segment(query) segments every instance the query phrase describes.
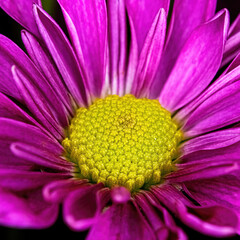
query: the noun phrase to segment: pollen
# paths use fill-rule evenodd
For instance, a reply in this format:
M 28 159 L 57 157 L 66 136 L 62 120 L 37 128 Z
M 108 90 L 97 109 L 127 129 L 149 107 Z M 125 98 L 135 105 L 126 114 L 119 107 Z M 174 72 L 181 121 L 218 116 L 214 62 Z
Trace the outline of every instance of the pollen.
M 111 188 L 115 186 L 124 186 L 132 192 L 147 188 L 153 185 L 160 184 L 163 180 L 163 176 L 175 170 L 174 161 L 178 153 L 178 146 L 182 138 L 182 133 L 178 128 L 177 124 L 172 120 L 170 112 L 163 108 L 157 100 L 152 100 L 144 98 L 138 99 L 131 95 L 126 95 L 122 97 L 115 95 L 110 95 L 103 99 L 97 99 L 92 105 L 87 108 L 80 108 L 78 109 L 67 130 L 67 137 L 63 140 L 62 144 L 65 150 L 65 157 L 76 164 L 78 171 L 78 177 L 89 180 L 94 183 L 102 183 L 107 187 Z

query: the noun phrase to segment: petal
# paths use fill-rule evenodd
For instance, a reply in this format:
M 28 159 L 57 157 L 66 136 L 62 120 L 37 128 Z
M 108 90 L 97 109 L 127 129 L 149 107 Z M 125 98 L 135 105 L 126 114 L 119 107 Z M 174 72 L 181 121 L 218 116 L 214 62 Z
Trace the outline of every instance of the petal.
M 149 192 L 143 192 L 141 195 L 140 193 L 135 196 L 136 203 L 138 204 L 142 211 L 144 215 L 147 219 L 150 225 L 153 229 L 158 239 L 166 240 L 168 239 L 183 240 L 187 239 L 186 235 L 184 233 L 181 229 L 177 227 L 172 217 L 166 209 L 159 204 L 154 204 L 153 195 Z
M 97 218 L 96 222 L 91 229 L 87 238 L 88 240 L 97 239 L 103 239 L 101 240 L 110 239 L 116 239 L 123 240 L 138 239 L 147 240 L 154 239 L 154 236 L 149 226 L 145 221 L 139 210 L 130 202 L 123 204 L 115 204 L 111 206 L 103 213 Z
M 218 92 L 220 92 L 226 87 L 239 80 L 240 68 L 237 64 L 238 63 L 238 59 L 234 59 L 237 61 L 234 61 L 232 65 L 230 65 L 228 69 L 227 68 L 225 73 L 224 73 L 215 81 L 198 97 L 189 104 L 187 105 L 177 113 L 175 117 L 176 121 L 183 122 L 185 122 L 185 126 L 182 127 L 187 129 L 189 124 L 191 126 L 191 122 L 189 123 L 188 124 L 189 117 L 190 119 L 189 115 L 194 114 L 194 111 L 203 103 L 210 97 Z
M 32 35 L 28 32 L 26 31 L 22 31 L 22 39 L 26 49 L 28 53 L 32 60 L 44 76 L 55 91 L 59 98 L 65 106 L 70 113 L 72 113 L 72 109 L 70 97 L 69 98 L 68 92 L 64 85 L 55 65 L 53 61 L 49 55 L 46 49 L 43 48 L 38 40 Z
M 56 155 L 62 155 L 63 151 L 63 149 L 61 145 L 53 138 L 51 138 L 44 133 L 38 128 L 34 126 L 24 123 L 9 119 L 0 118 L 0 139 L 13 143 L 14 142 L 19 142 L 31 144 L 31 145 L 52 153 Z M 5 151 L 9 151 L 9 149 L 5 147 Z
M 177 164 L 176 163 L 176 167 L 179 169 L 176 171 L 171 173 L 165 177 L 169 183 L 176 183 L 195 180 L 202 179 L 206 179 L 215 177 L 223 175 L 225 175 L 234 171 L 239 170 L 240 166 L 240 165 L 239 161 L 229 160 L 231 159 L 214 161 L 210 160 L 212 159 L 209 159 L 205 160 L 201 160 L 187 163 Z
M 26 192 L 41 187 L 46 184 L 52 181 L 69 178 L 69 175 L 64 173 L 54 173 L 26 171 L 0 169 L 0 179 L 1 187 L 8 190 L 8 191 L 19 192 Z
M 43 194 L 46 201 L 54 203 L 59 203 L 63 201 L 68 195 L 68 194 L 77 189 L 89 182 L 86 180 L 78 180 L 70 178 L 71 179 L 53 181 L 45 186 L 43 190 Z
M 16 99 L 20 101 L 22 100 L 18 90 L 14 82 L 11 71 L 11 67 L 16 64 L 16 55 L 19 58 L 21 63 L 21 57 L 13 46 L 14 46 L 11 41 L 4 36 L 0 34 L 0 66 L 1 64 L 0 73 L 0 79 L 4 79 L 4 81 L 0 81 L 0 91 L 5 94 L 15 98 Z M 22 61 L 22 62 L 26 62 L 24 61 Z
M 111 198 L 114 203 L 125 203 L 130 200 L 131 195 L 129 191 L 129 190 L 125 189 L 127 188 L 121 187 L 116 187 L 111 190 Z
M 222 206 L 211 206 L 205 207 L 199 206 L 195 206 L 178 190 L 174 187 L 169 185 L 163 185 L 160 187 L 153 187 L 152 191 L 156 198 L 171 210 L 183 223 L 197 231 L 204 234 L 217 237 L 226 237 L 234 235 L 237 233 L 238 221 L 236 214 L 232 211 Z
M 15 65 L 24 75 L 28 79 L 33 83 L 47 101 L 47 105 L 55 115 L 55 118 L 65 127 L 67 123 L 66 113 L 64 111 L 62 103 L 60 102 L 53 89 L 24 52 L 15 44 L 9 39 L 3 36 L 0 36 L 0 44 L 1 48 L 0 55 L 0 63 L 2 67 L 0 69 L 0 77 L 6 81 L 1 81 L 0 86 L 0 90 L 22 102 L 24 98 L 20 95 L 23 94 L 19 90 L 14 81 L 11 70 L 12 66 Z M 3 85 L 1 88 L 1 83 Z
M 25 228 L 32 228 L 37 229 L 46 228 L 52 225 L 56 221 L 58 214 L 58 206 L 54 204 L 49 204 L 43 200 L 42 195 L 41 189 L 33 191 L 30 191 L 23 195 L 17 195 L 10 192 L 6 190 L 0 189 L 0 224 L 10 227 Z
M 198 180 L 189 182 L 186 182 L 185 185 L 188 190 L 191 194 L 191 196 L 195 199 L 202 205 L 204 205 L 219 204 L 237 211 L 239 212 L 240 208 L 240 200 L 239 202 L 240 194 L 240 190 L 239 177 L 237 177 L 233 175 L 226 175 L 224 176 L 220 176 L 220 177 L 202 180 Z
M 240 96 L 240 91 L 239 93 L 240 85 L 240 81 L 235 81 L 237 82 L 230 83 L 220 90 L 214 93 L 199 106 L 197 108 L 189 117 L 184 127 L 186 136 L 192 136 L 197 135 L 218 129 L 231 124 L 238 122 L 240 119 L 240 108 L 238 105 L 240 104 L 238 100 Z
M 188 154 L 184 154 L 181 158 L 181 162 L 197 162 L 203 160 L 215 162 L 226 160 L 225 161 L 231 160 L 230 161 L 236 160 L 234 161 L 239 161 L 240 142 L 236 142 L 235 144 L 230 145 L 226 147 L 214 149 L 202 150 L 194 152 Z
M 126 13 L 125 4 L 124 0 L 120 0 L 116 1 L 107 1 L 108 7 L 108 14 L 109 20 L 108 18 L 109 27 L 108 25 L 109 39 L 109 51 L 110 57 L 109 55 L 110 63 L 109 61 L 110 69 L 111 91 L 112 95 L 113 94 L 123 95 L 124 90 L 127 56 L 127 32 Z
M 58 25 L 55 22 L 46 12 L 35 5 L 34 8 L 34 12 L 38 28 L 41 35 L 44 40 L 47 47 L 66 85 L 74 99 L 79 105 L 84 105 L 87 101 L 86 96 L 84 79 L 82 78 L 82 74 L 78 64 L 77 59 L 69 42 L 65 35 Z
M 213 132 L 215 133 L 210 133 L 202 136 L 196 137 L 185 142 L 182 146 L 182 150 L 184 155 L 190 154 L 190 153 L 202 150 L 212 150 L 220 148 L 223 148 L 238 142 L 240 141 L 240 128 L 232 128 L 230 129 L 224 130 Z
M 149 31 L 147 35 L 140 55 L 135 77 L 132 88 L 133 87 L 132 91 L 134 95 L 140 96 L 145 95 L 148 91 L 151 84 L 155 76 L 160 60 L 165 38 L 166 26 L 166 15 L 164 9 L 161 8 L 157 14 Z
M 79 59 L 80 65 L 85 71 L 84 77 L 85 75 L 92 95 L 97 97 L 101 96 L 102 87 L 105 80 L 106 69 L 107 39 L 107 16 L 106 5 L 105 0 L 90 0 L 86 1 L 82 0 L 75 0 L 74 2 L 70 2 L 67 0 L 59 0 L 60 5 L 62 9 L 69 32 L 71 38 Z
M 98 209 L 97 192 L 104 186 L 101 184 L 96 184 L 92 185 L 87 185 L 83 186 L 69 194 L 65 201 L 64 200 L 63 210 L 63 214 L 65 221 L 69 226 L 70 227 L 76 231 L 82 231 L 87 229 L 94 223 L 96 214 Z
M 74 169 L 73 164 L 72 164 L 66 160 L 63 159 L 58 156 L 55 155 L 51 152 L 47 152 L 43 150 L 29 144 L 14 142 L 10 147 L 12 152 L 18 157 L 25 160 L 30 162 L 39 167 L 40 165 L 41 169 L 52 169 L 52 171 L 61 172 L 68 172 L 71 177 L 70 171 L 72 173 Z
M 202 25 L 192 32 L 192 33 L 182 49 L 174 67 L 162 91 L 159 99 L 162 105 L 172 112 L 184 106 L 204 90 L 212 80 L 219 68 L 221 62 L 224 44 L 228 27 L 228 12 L 224 9 L 212 20 Z M 214 46 L 211 42 L 214 41 Z
M 40 129 L 41 127 L 41 126 L 38 122 L 25 112 L 18 106 L 7 97 L 4 94 L 0 93 L 0 117 L 8 118 L 23 122 L 36 126 L 38 126 Z
M 225 48 L 223 57 L 222 66 L 223 66 L 230 61 L 238 54 L 240 50 L 239 45 L 240 24 L 240 13 L 229 28 L 228 38 Z
M 167 14 L 168 12 L 170 1 L 168 0 L 160 0 L 150 1 L 144 0 L 140 1 L 136 0 L 127 0 L 126 3 L 128 13 L 133 22 L 133 25 L 135 29 L 136 33 L 137 42 L 138 48 L 141 51 L 143 47 L 145 40 L 154 20 L 160 9 L 160 7 L 164 9 Z
M 173 10 L 170 24 L 169 28 L 168 37 L 162 59 L 155 79 L 153 85 L 151 89 L 151 97 L 155 98 L 159 96 L 160 92 L 170 73 L 180 53 L 182 48 L 194 29 L 201 24 L 210 19 L 214 15 L 216 6 L 216 0 L 199 0 L 195 1 L 187 0 L 175 0 L 173 6 Z
M 24 76 L 23 72 L 19 71 L 14 65 L 12 69 L 13 77 L 20 92 L 25 101 L 25 103 L 30 111 L 31 111 L 41 124 L 57 139 L 62 139 L 63 137 L 63 129 L 60 125 L 56 120 L 51 110 L 49 109 L 47 100 L 43 97 L 42 92 L 36 86 L 31 83 L 31 81 Z
M 37 36 L 39 36 L 39 33 L 33 15 L 33 4 L 35 3 L 41 6 L 41 1 L 39 0 L 2 0 L 4 1 L 0 1 L 0 7 L 9 15 L 13 18 L 25 28 Z
M 130 29 L 131 35 L 129 54 L 129 58 L 128 62 L 126 79 L 125 90 L 125 94 L 127 94 L 131 93 L 131 92 L 133 81 L 135 77 L 138 61 L 139 56 L 138 50 L 138 46 L 137 42 L 136 33 L 131 16 L 128 16 L 129 18 Z

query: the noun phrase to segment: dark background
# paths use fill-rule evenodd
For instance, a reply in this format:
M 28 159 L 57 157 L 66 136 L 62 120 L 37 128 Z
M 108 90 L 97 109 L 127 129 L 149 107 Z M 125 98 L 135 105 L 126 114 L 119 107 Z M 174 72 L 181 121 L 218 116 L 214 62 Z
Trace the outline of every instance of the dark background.
M 41 230 L 25 230 L 8 228 L 4 227 L 0 227 L 0 240 L 24 240 L 53 239 L 51 238 L 57 239 L 78 240 L 85 239 L 87 232 L 80 233 L 71 231 L 64 223 L 60 212 L 59 218 L 56 223 L 51 227 L 47 229 Z M 23 48 L 20 37 L 20 33 L 21 27 L 6 14 L 0 9 L 0 33 L 7 36 Z M 232 22 L 240 12 L 240 0 L 219 0 L 217 8 L 219 10 L 223 8 L 226 8 L 230 11 L 231 21 Z M 60 10 L 58 6 L 54 0 L 43 0 L 43 3 L 48 12 L 54 17 L 64 30 L 66 30 Z M 182 226 L 189 237 L 190 240 L 194 240 L 198 239 L 207 240 L 216 239 L 214 238 L 206 237 L 192 230 Z M 227 238 L 233 240 L 240 239 L 240 237 L 237 236 L 232 238 Z M 58 15 L 55 14 L 58 13 Z

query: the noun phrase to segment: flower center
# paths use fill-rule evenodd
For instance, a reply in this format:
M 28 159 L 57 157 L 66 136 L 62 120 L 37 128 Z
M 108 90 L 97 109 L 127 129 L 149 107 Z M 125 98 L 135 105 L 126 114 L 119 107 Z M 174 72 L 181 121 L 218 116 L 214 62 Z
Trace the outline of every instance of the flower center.
M 161 183 L 164 175 L 174 170 L 174 166 L 173 159 L 176 158 L 177 151 L 177 147 L 182 137 L 181 132 L 171 118 L 171 114 L 159 104 L 158 100 L 138 99 L 131 95 L 125 95 L 123 98 L 116 95 L 111 95 L 103 99 L 98 99 L 88 108 L 78 108 L 76 115 L 72 120 L 67 132 L 67 136 L 62 143 L 66 151 L 66 157 L 78 166 L 80 178 L 86 178 L 95 183 L 103 182 L 109 188 L 118 185 L 123 186 L 133 192 L 141 188 L 146 188 L 151 185 Z

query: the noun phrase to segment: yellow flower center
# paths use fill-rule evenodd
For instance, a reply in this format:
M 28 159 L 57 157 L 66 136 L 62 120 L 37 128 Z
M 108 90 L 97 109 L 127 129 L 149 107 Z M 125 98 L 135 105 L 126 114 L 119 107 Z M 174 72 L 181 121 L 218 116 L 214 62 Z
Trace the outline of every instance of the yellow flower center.
M 66 152 L 66 158 L 75 163 L 78 167 L 78 177 L 88 179 L 92 182 L 97 183 L 102 182 L 106 186 L 111 188 L 117 185 L 126 187 L 132 192 L 142 188 L 146 189 L 151 185 L 161 183 L 164 175 L 174 170 L 174 165 L 173 161 L 176 157 L 178 145 L 182 137 L 182 133 L 173 121 L 169 112 L 161 106 L 157 100 L 142 99 L 138 99 L 131 95 L 125 95 L 123 98 L 116 95 L 111 95 L 103 99 L 98 99 L 88 108 L 79 108 L 67 131 L 67 136 L 62 143 Z

